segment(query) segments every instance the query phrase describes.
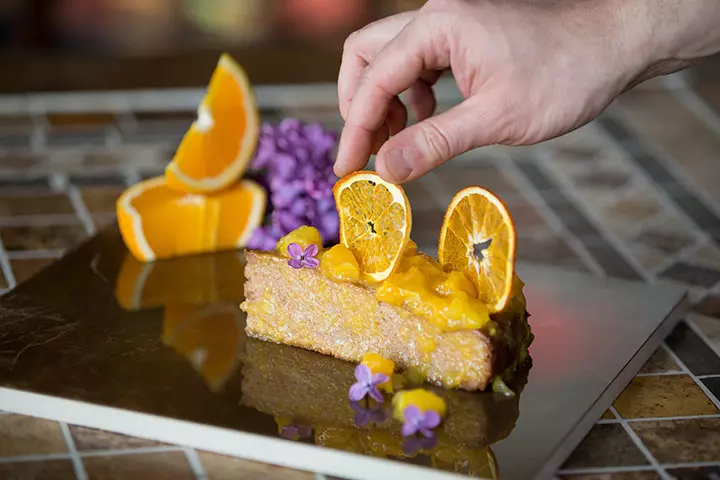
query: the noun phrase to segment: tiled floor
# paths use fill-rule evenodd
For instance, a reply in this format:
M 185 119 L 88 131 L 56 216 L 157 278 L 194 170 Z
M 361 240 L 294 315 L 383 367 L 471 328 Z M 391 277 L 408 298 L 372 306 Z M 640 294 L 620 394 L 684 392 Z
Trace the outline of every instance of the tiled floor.
M 720 96 L 715 77 L 701 77 L 693 89 L 682 76 L 655 81 L 623 96 L 598 120 L 572 134 L 532 148 L 485 148 L 465 155 L 406 187 L 414 209 L 414 238 L 422 245 L 434 245 L 445 206 L 454 192 L 468 184 L 483 184 L 501 195 L 513 213 L 519 231 L 519 254 L 522 260 L 555 265 L 599 275 L 653 282 L 660 280 L 680 282 L 689 287 L 697 305 L 640 372 L 562 468 L 557 477 L 581 479 L 720 478 L 720 226 Z M 43 110 L 41 99 L 26 111 L 0 117 L 0 288 L 12 288 L 113 219 L 114 200 L 125 186 L 161 172 L 193 114 L 191 110 L 172 112 L 134 111 L 130 99 L 126 109 L 82 115 Z M 312 479 L 318 476 L 102 432 L 4 413 L 0 417 L 0 478 L 178 478 Z M 303 116 L 339 129 L 340 121 L 329 90 L 326 105 L 303 111 Z M 292 114 L 274 107 L 265 118 Z

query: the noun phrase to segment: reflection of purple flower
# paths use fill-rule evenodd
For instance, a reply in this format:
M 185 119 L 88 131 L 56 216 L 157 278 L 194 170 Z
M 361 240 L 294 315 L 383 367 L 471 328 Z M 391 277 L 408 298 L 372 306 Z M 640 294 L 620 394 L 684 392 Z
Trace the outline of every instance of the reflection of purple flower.
M 358 364 L 355 370 L 356 383 L 352 385 L 349 391 L 349 399 L 355 402 L 359 401 L 367 395 L 380 404 L 384 401 L 383 397 L 377 387 L 384 382 L 388 381 L 389 377 L 383 373 L 373 375 L 369 367 L 362 364 Z
M 403 451 L 407 456 L 411 456 L 422 450 L 430 450 L 437 445 L 437 437 L 431 432 L 430 437 L 420 436 L 413 436 L 405 438 L 403 445 Z
M 280 436 L 287 439 L 296 440 L 302 438 L 309 438 L 312 434 L 312 429 L 310 426 L 302 425 L 288 425 L 281 428 Z
M 370 423 L 381 423 L 388 419 L 388 414 L 378 403 L 369 408 L 367 408 L 355 401 L 351 401 L 350 406 L 356 413 L 354 421 L 357 427 L 363 427 Z
M 319 260 L 315 256 L 318 252 L 318 246 L 314 244 L 307 245 L 304 250 L 302 246 L 296 243 L 290 243 L 287 248 L 287 252 L 291 257 L 288 261 L 288 265 L 295 269 L 299 269 L 303 267 L 312 268 L 316 268 L 319 264 Z
M 402 436 L 411 436 L 418 432 L 427 437 L 433 435 L 432 430 L 440 424 L 441 420 L 441 416 L 434 410 L 429 410 L 422 412 L 416 405 L 410 405 L 403 411 L 404 419 L 404 423 L 402 429 Z

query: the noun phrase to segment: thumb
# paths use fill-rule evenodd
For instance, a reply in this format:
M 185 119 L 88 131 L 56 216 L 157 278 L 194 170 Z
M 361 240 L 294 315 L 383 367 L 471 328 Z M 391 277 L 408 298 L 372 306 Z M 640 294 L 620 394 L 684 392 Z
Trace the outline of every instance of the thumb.
M 492 109 L 488 109 L 486 104 L 481 106 L 474 96 L 445 112 L 418 123 L 403 130 L 388 140 L 378 152 L 375 163 L 377 173 L 386 181 L 400 183 L 414 179 L 437 167 L 453 157 L 477 147 L 495 143 L 499 140 L 495 135 L 497 122 L 496 116 L 491 114 Z

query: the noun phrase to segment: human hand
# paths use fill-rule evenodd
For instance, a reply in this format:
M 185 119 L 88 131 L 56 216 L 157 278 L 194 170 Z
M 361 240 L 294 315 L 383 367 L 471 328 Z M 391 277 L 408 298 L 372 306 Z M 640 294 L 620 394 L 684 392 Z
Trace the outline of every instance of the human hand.
M 678 69 L 684 63 L 673 63 L 670 32 L 661 41 L 654 38 L 654 28 L 663 23 L 634 20 L 658 17 L 648 3 L 660 0 L 545 1 L 529 0 L 506 1 L 429 0 L 423 8 L 380 20 L 352 34 L 346 41 L 338 82 L 339 108 L 345 121 L 334 171 L 341 177 L 365 166 L 372 152 L 377 151 L 376 170 L 386 180 L 398 183 L 416 178 L 457 155 L 476 147 L 493 144 L 526 145 L 553 138 L 584 125 L 598 115 L 624 89 L 650 76 Z M 450 69 L 465 100 L 448 111 L 434 116 L 435 100 L 431 86 L 446 69 Z M 407 110 L 397 96 L 407 90 L 408 102 L 419 123 L 406 128 Z M 676 21 L 677 13 L 665 6 L 663 13 Z M 717 0 L 695 0 L 709 5 Z

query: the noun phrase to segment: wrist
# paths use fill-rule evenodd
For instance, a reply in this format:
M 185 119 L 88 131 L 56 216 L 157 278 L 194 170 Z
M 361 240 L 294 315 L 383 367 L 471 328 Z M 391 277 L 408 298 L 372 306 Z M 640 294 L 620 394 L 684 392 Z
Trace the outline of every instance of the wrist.
M 606 0 L 613 12 L 615 31 L 621 42 L 625 58 L 637 68 L 639 81 L 680 70 L 688 66 L 694 61 L 720 51 L 720 1 L 716 0 Z

